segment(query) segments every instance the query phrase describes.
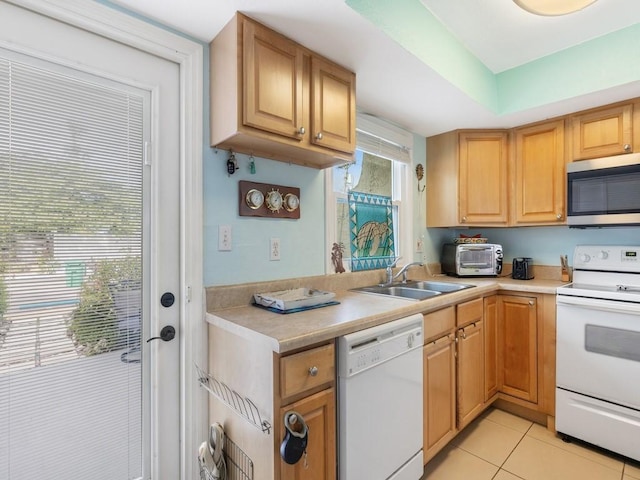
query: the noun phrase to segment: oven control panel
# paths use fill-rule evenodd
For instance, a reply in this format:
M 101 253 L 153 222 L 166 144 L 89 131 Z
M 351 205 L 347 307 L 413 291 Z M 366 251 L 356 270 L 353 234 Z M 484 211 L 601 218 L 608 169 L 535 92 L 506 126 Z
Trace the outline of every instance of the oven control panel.
M 640 246 L 622 246 L 600 245 L 578 245 L 574 252 L 574 262 L 573 266 L 575 269 L 590 270 L 619 271 L 625 271 L 636 272 L 640 271 Z

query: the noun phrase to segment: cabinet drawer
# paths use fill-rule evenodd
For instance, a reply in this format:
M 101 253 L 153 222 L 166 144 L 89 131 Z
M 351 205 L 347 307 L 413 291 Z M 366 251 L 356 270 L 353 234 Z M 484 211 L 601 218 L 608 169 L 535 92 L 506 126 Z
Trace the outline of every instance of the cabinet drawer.
M 333 344 L 329 344 L 292 355 L 280 358 L 280 394 L 283 399 L 303 392 L 319 386 L 333 382 L 335 375 L 335 357 Z
M 480 321 L 483 319 L 483 312 L 484 306 L 482 298 L 476 299 L 457 305 L 457 327 L 463 326 L 469 323 Z
M 424 339 L 425 345 L 434 338 L 442 336 L 442 335 L 450 332 L 455 326 L 455 307 L 452 306 L 424 315 Z

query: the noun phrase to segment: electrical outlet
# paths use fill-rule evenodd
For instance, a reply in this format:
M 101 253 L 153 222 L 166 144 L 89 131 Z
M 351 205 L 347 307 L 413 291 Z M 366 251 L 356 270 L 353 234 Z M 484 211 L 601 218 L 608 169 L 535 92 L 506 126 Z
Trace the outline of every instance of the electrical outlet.
M 227 225 L 220 225 L 218 229 L 219 236 L 218 249 L 220 251 L 232 251 L 232 231 L 231 226 Z
M 420 237 L 416 242 L 416 253 L 422 253 L 423 251 L 423 241 Z
M 272 237 L 271 239 L 270 237 L 270 252 L 269 257 L 270 261 L 279 261 L 281 252 L 280 247 L 280 239 L 276 237 Z

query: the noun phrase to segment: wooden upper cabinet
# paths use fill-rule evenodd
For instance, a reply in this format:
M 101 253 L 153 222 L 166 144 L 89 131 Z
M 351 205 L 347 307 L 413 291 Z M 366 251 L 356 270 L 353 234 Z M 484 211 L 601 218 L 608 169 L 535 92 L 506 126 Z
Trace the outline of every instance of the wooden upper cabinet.
M 355 75 L 346 69 L 318 55 L 292 40 L 238 12 L 210 44 L 210 85 L 211 145 L 241 153 L 318 168 L 324 168 L 352 161 L 355 148 Z
M 311 83 L 312 93 L 311 142 L 318 146 L 322 146 L 349 153 L 355 151 L 355 122 L 356 114 L 355 91 L 355 75 L 338 66 L 319 57 L 312 57 Z
M 304 129 L 303 113 L 303 51 L 298 45 L 282 36 L 246 18 L 242 18 L 243 34 L 243 124 L 299 140 L 303 137 L 300 132 Z
M 426 164 L 427 176 L 427 227 L 475 226 L 506 226 L 508 219 L 507 175 L 508 171 L 508 135 L 506 131 L 455 131 L 427 138 L 427 160 Z
M 461 132 L 459 139 L 459 209 L 460 223 L 464 225 L 483 225 L 487 224 L 506 225 L 508 218 L 507 179 L 508 146 L 506 132 Z
M 572 156 L 573 160 L 587 159 L 629 153 L 634 150 L 633 141 L 633 104 L 625 104 L 589 111 L 582 114 L 576 115 L 571 118 L 572 138 Z
M 561 224 L 566 222 L 565 205 L 565 187 L 566 179 L 565 164 L 564 119 L 515 129 L 515 153 L 514 157 L 515 177 L 515 187 L 513 193 L 514 206 L 512 223 L 516 225 Z

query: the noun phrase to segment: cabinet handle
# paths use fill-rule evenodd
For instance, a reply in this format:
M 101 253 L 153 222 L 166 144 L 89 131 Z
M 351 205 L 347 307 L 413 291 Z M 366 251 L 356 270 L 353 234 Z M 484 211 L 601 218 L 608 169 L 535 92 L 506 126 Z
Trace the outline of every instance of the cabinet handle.
M 531 300 L 528 302 L 530 306 L 533 306 L 534 305 L 534 301 L 532 300 Z
M 310 377 L 311 376 L 316 376 L 318 374 L 318 370 L 317 366 L 313 366 L 308 369 Z
M 320 131 L 316 136 L 315 138 L 318 140 L 322 140 L 323 139 L 323 135 Z
M 463 216 L 461 220 L 461 223 L 465 223 L 467 221 L 467 217 L 465 216 Z
M 625 152 L 629 152 L 633 149 L 632 148 L 630 144 L 625 144 L 623 147 L 623 148 Z
M 562 220 L 563 216 L 563 215 L 559 213 L 559 214 L 556 215 L 556 217 L 558 220 Z
M 304 127 L 300 127 L 297 133 L 300 135 L 304 135 L 306 132 L 306 131 Z

